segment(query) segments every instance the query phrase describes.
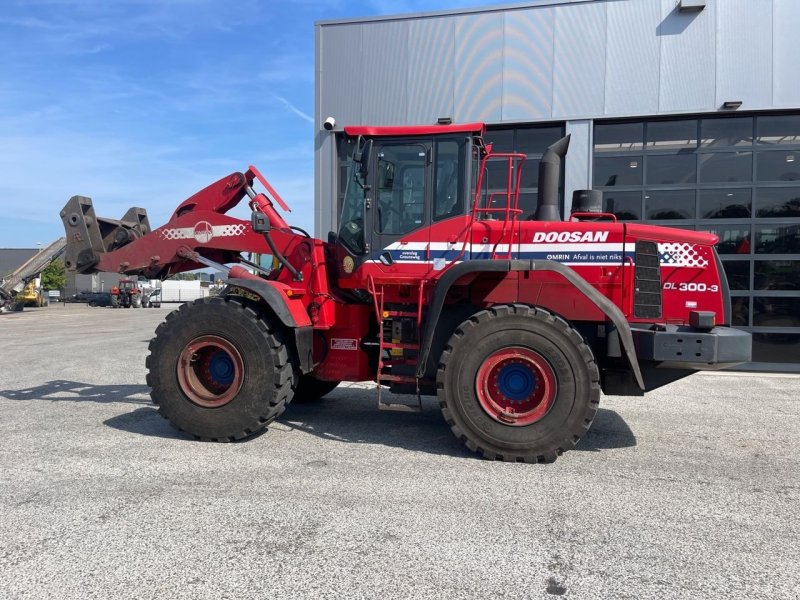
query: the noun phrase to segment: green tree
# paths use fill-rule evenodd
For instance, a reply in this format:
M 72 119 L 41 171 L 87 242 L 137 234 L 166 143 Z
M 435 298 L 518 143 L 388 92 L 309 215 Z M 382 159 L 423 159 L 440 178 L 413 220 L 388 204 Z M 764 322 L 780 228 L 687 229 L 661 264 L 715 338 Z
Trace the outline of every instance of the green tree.
M 64 263 L 61 259 L 56 259 L 51 262 L 41 274 L 41 287 L 46 290 L 60 290 L 66 287 L 66 275 Z

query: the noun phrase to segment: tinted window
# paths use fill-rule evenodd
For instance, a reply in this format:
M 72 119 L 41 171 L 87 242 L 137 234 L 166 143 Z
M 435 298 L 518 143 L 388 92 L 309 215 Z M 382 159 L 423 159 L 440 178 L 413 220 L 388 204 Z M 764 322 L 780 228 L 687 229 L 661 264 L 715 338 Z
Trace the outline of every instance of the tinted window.
M 800 217 L 800 188 L 762 188 L 757 191 L 757 217 L 769 218 L 778 217 Z
M 422 225 L 424 220 L 425 184 L 425 170 L 427 159 L 427 153 L 424 147 L 416 144 L 400 144 L 382 146 L 377 156 L 377 190 L 375 190 L 377 222 L 378 233 L 397 234 L 405 233 Z
M 723 118 L 701 119 L 701 146 L 706 147 L 751 145 L 753 140 L 753 117 L 736 117 L 732 118 Z
M 698 120 L 686 120 L 656 121 L 647 123 L 647 145 L 649 149 L 668 149 L 695 148 L 697 145 L 697 132 Z
M 595 159 L 594 168 L 594 186 L 601 186 L 642 185 L 642 156 L 634 156 L 627 157 L 605 157 Z
M 800 180 L 800 151 L 771 151 L 758 153 L 757 164 L 757 175 L 758 181 L 796 181 Z
M 700 164 L 700 183 L 731 182 L 747 182 L 752 181 L 752 152 L 729 152 L 726 153 L 701 154 L 699 158 Z
M 756 122 L 757 132 L 757 142 L 761 144 L 800 144 L 800 115 L 772 115 L 758 117 Z
M 752 193 L 750 189 L 724 188 L 726 189 L 700 190 L 700 208 L 699 217 L 705 219 L 728 218 L 747 218 L 751 216 L 751 199 Z
M 727 260 L 722 263 L 723 270 L 725 268 L 725 274 L 728 279 L 728 286 L 733 290 L 750 290 L 750 260 Z
M 536 158 L 527 158 L 523 164 L 520 185 L 523 188 L 536 188 L 538 185 L 538 174 L 540 159 Z
M 753 333 L 753 344 L 752 348 L 754 361 L 765 362 L 784 363 L 794 359 L 796 363 L 796 357 L 800 356 L 800 334 L 782 333 Z
M 605 191 L 603 194 L 603 206 L 604 212 L 612 213 L 616 215 L 619 220 L 640 220 L 642 213 L 642 197 L 641 192 L 629 192 Z
M 486 132 L 484 139 L 487 144 L 493 144 L 493 152 L 512 152 L 514 149 L 513 141 L 514 131 L 513 129 L 508 129 L 504 130 L 491 130 Z
M 753 297 L 753 326 L 776 327 L 800 327 L 800 298 L 772 297 L 758 297 Z
M 769 290 L 800 290 L 800 260 L 793 260 L 777 261 L 771 260 L 769 261 L 755 261 L 754 276 L 754 289 Z
M 721 254 L 751 254 L 750 229 L 749 225 L 736 225 L 726 226 L 711 226 L 707 229 L 720 237 L 716 250 Z
M 434 221 L 464 213 L 463 182 L 463 154 L 462 149 L 465 143 L 453 140 L 437 141 L 436 150 L 436 164 L 433 211 Z
M 527 155 L 536 154 L 543 154 L 547 147 L 559 140 L 563 136 L 561 127 L 541 127 L 537 128 L 530 128 L 518 129 L 516 132 L 516 151 Z
M 732 313 L 732 325 L 737 326 L 749 326 L 749 297 L 731 297 Z
M 595 152 L 614 152 L 639 150 L 643 147 L 644 127 L 644 122 L 636 122 L 634 123 L 600 124 L 596 125 L 594 133 Z
M 660 184 L 677 184 L 694 183 L 696 180 L 696 156 L 692 153 L 687 154 L 663 155 L 651 155 L 647 157 L 647 170 L 646 183 L 649 185 Z
M 645 194 L 645 218 L 652 220 L 681 219 L 691 219 L 695 218 L 695 190 L 660 190 L 658 191 L 647 191 Z
M 519 193 L 518 206 L 523 212 L 519 219 L 529 219 L 534 215 L 537 205 L 537 194 L 535 193 L 525 192 L 527 193 Z
M 755 252 L 761 254 L 777 254 L 800 253 L 800 225 L 783 226 L 773 225 L 760 225 L 756 227 L 756 241 Z

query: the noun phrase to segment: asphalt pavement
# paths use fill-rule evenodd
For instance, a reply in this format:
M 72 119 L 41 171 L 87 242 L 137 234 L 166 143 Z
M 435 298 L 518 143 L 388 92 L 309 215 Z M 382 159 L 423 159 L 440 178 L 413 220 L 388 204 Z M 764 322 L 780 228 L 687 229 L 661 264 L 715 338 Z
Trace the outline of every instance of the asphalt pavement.
M 149 402 L 144 363 L 150 336 L 170 308 L 128 310 L 55 305 L 0 317 L 0 598 L 588 598 L 800 598 L 800 469 L 797 414 L 800 403 L 800 378 L 793 376 L 696 375 L 640 398 L 603 397 L 598 418 L 578 447 L 550 465 L 505 464 L 477 458 L 451 435 L 433 398 L 426 398 L 422 415 L 380 412 L 371 386 L 342 386 L 316 404 L 292 404 L 264 435 L 234 445 L 196 442 L 173 430 Z

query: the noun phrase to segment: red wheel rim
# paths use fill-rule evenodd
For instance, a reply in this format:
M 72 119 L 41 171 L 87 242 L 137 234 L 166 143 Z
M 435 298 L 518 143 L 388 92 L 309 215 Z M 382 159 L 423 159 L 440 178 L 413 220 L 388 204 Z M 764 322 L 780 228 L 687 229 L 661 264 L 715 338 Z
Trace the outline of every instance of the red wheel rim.
M 477 373 L 475 386 L 479 403 L 486 413 L 495 420 L 506 425 L 523 426 L 535 423 L 545 416 L 554 403 L 557 387 L 555 373 L 547 360 L 535 351 L 521 347 L 507 347 L 494 352 L 484 360 Z
M 233 344 L 224 338 L 214 335 L 208 335 L 196 338 L 188 343 L 180 354 L 177 366 L 177 378 L 182 391 L 194 404 L 208 408 L 217 408 L 229 403 L 238 393 L 242 384 L 244 369 L 241 355 Z

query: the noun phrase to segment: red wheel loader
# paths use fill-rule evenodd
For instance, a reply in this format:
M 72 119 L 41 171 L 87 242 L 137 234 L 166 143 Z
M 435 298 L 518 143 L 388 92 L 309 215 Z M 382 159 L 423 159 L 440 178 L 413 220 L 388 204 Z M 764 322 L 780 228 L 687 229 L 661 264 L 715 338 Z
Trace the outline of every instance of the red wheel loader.
M 119 221 L 95 217 L 90 198 L 73 196 L 61 213 L 67 235 L 66 266 L 78 272 L 113 271 L 160 280 L 178 272 L 210 266 L 224 272 L 228 283 L 220 296 L 187 304 L 167 316 L 149 346 L 147 381 L 160 412 L 179 429 L 204 440 L 227 441 L 248 437 L 265 428 L 293 400 L 312 400 L 328 393 L 341 381 L 376 381 L 379 408 L 418 412 L 420 395 L 435 395 L 451 431 L 471 449 L 490 459 L 547 463 L 576 445 L 592 423 L 602 394 L 639 395 L 702 369 L 718 369 L 751 360 L 751 335 L 732 327 L 728 285 L 711 234 L 622 222 L 602 212 L 598 192 L 576 192 L 572 213 L 562 219 L 558 197 L 560 167 L 569 143 L 568 136 L 550 147 L 540 162 L 536 209 L 519 192 L 526 155 L 494 152 L 483 140 L 483 123 L 409 127 L 346 127 L 351 154 L 338 230 L 322 241 L 287 223 L 277 208 L 290 209 L 255 167 L 228 175 L 182 202 L 165 225 L 151 231 L 144 209 L 133 208 Z M 416 403 L 392 404 L 380 396 L 383 389 L 417 395 Z M 245 198 L 254 212 L 249 223 L 225 214 Z M 266 269 L 243 258 L 243 253 L 271 254 L 274 268 Z

